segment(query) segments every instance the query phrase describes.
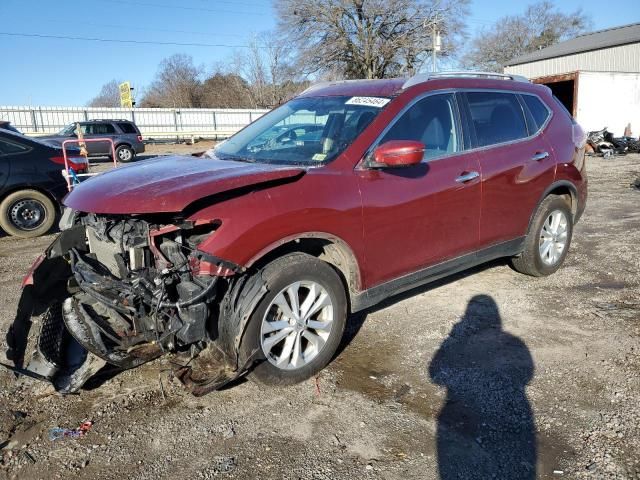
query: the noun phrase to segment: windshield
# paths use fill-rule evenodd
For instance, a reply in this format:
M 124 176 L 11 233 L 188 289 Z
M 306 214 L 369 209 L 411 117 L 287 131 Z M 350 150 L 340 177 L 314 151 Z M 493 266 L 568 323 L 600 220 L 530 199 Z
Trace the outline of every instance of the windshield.
M 390 99 L 377 97 L 313 97 L 293 100 L 265 115 L 243 130 L 215 148 L 214 153 L 218 158 L 264 163 L 307 165 L 315 165 L 327 163 L 334 159 L 348 147 L 353 141 L 373 120 Z
M 57 135 L 63 136 L 67 136 L 71 135 L 75 133 L 76 125 L 78 124 L 74 123 L 71 123 L 66 126 L 61 130 L 59 131 Z

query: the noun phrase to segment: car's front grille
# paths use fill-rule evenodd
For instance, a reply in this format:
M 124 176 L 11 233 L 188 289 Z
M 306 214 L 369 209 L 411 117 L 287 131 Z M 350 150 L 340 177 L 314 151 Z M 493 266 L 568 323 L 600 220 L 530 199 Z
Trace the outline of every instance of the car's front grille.
M 62 346 L 65 330 L 62 314 L 62 304 L 56 303 L 49 308 L 43 317 L 39 340 L 39 349 L 43 356 L 50 362 L 58 366 L 63 365 L 62 352 Z

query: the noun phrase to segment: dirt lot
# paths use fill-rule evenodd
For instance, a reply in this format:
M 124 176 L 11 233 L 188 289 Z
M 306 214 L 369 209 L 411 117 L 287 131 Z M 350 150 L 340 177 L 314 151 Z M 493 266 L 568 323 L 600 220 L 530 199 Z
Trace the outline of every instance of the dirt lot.
M 246 381 L 199 399 L 192 397 L 168 379 L 166 359 L 119 375 L 96 388 L 63 398 L 30 380 L 18 384 L 8 372 L 0 371 L 0 444 L 8 437 L 12 442 L 0 452 L 0 478 L 192 478 L 331 479 L 538 478 L 640 478 L 640 192 L 629 186 L 640 174 L 640 155 L 611 159 L 590 159 L 590 196 L 587 211 L 576 229 L 566 265 L 553 277 L 538 279 L 524 277 L 501 261 L 394 299 L 351 320 L 343 350 L 318 379 L 283 389 L 267 389 Z M 21 276 L 52 237 L 21 241 L 0 237 L 0 339 L 15 314 Z M 85 438 L 50 441 L 47 434 L 51 427 L 76 427 L 86 418 L 96 422 Z

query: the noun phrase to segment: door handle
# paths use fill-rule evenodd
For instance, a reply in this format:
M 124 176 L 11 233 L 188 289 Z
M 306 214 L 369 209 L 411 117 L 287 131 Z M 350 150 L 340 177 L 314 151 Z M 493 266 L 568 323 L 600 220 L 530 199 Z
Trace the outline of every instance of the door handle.
M 461 183 L 465 183 L 479 177 L 481 175 L 476 171 L 470 171 L 472 172 L 465 173 L 456 178 L 456 182 Z
M 539 152 L 533 155 L 531 159 L 531 160 L 536 161 L 540 161 L 545 159 L 549 157 L 549 153 L 545 151 L 543 152 Z

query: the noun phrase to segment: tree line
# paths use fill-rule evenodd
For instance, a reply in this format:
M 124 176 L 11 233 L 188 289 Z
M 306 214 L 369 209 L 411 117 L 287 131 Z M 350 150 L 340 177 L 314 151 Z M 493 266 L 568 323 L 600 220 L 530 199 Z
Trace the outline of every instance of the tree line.
M 313 81 L 362 78 L 371 79 L 409 76 L 431 68 L 430 61 L 436 33 L 441 40 L 437 47 L 440 62 L 455 68 L 501 72 L 509 60 L 590 31 L 591 19 L 580 10 L 568 13 L 562 12 L 549 0 L 538 1 L 528 6 L 522 14 L 505 16 L 477 32 L 470 38 L 467 24 L 470 0 L 279 0 L 274 4 L 278 22 L 277 29 L 254 37 L 245 49 L 232 51 L 226 60 L 207 67 L 195 64 L 191 55 L 176 54 L 162 60 L 153 81 L 136 94 L 138 107 L 206 108 L 271 108 L 297 95 Z M 99 94 L 89 102 L 89 106 L 108 107 L 119 106 L 119 81 L 114 79 L 103 86 Z

